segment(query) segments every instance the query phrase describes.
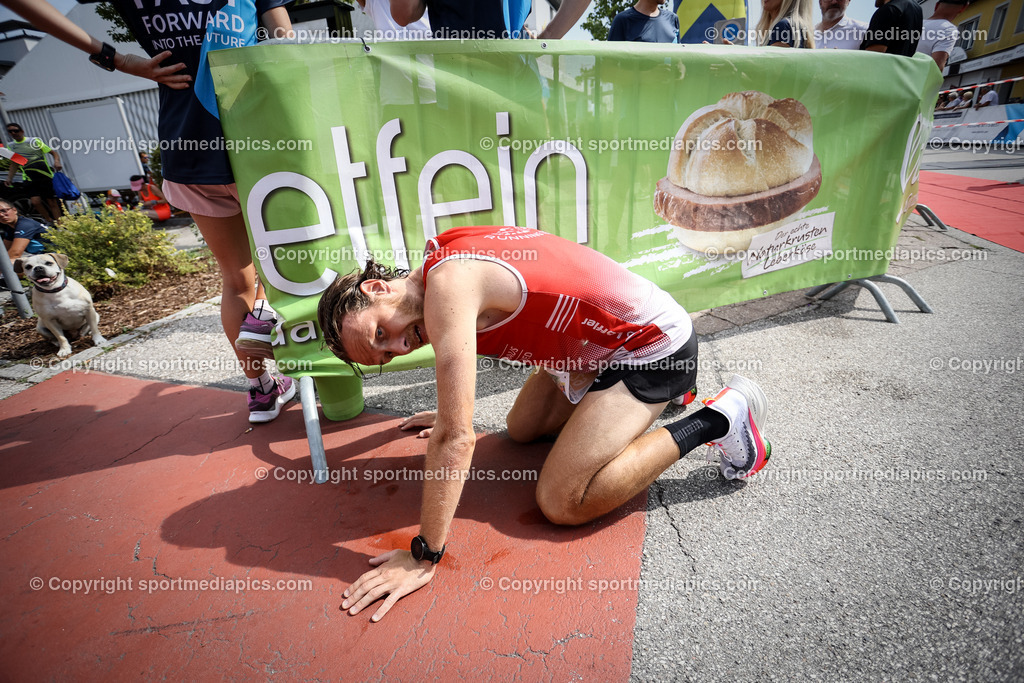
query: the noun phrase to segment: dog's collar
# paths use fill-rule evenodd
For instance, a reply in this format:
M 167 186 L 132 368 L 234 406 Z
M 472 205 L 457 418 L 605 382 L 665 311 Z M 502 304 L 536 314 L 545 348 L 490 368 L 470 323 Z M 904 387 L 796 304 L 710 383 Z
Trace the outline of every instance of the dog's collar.
M 63 282 L 60 286 L 54 289 L 44 289 L 34 282 L 33 283 L 34 288 L 39 291 L 43 293 L 56 293 L 61 291 L 67 287 L 69 283 L 69 279 L 65 273 L 61 273 L 64 277 Z

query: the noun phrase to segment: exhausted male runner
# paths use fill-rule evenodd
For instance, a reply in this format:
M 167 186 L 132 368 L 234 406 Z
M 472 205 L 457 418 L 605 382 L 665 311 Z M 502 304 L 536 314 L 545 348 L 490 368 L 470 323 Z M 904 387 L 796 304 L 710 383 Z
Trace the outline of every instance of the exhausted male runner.
M 578 525 L 594 519 L 629 501 L 682 456 L 705 442 L 719 450 L 721 471 L 728 478 L 745 478 L 761 469 L 770 456 L 770 445 L 762 433 L 768 401 L 756 383 L 736 375 L 704 408 L 666 427 L 645 433 L 670 400 L 690 393 L 696 386 L 697 342 L 688 313 L 662 290 L 596 251 L 542 231 L 515 227 L 451 228 L 428 242 L 424 264 L 410 273 L 396 272 L 370 262 L 364 270 L 337 279 L 322 296 L 317 313 L 327 346 L 343 361 L 378 366 L 429 343 L 435 351 L 438 411 L 418 426 L 431 427 L 424 469 L 447 473 L 424 481 L 420 532 L 409 550 L 394 550 L 370 560 L 375 567 L 346 590 L 343 608 L 355 614 L 382 596 L 389 595 L 371 618 L 377 622 L 397 600 L 429 582 L 441 556 L 475 446 L 473 422 L 477 354 L 495 356 L 540 367 L 525 383 L 506 419 L 510 437 L 521 443 L 558 433 L 539 476 L 535 498 L 546 517 L 556 524 Z

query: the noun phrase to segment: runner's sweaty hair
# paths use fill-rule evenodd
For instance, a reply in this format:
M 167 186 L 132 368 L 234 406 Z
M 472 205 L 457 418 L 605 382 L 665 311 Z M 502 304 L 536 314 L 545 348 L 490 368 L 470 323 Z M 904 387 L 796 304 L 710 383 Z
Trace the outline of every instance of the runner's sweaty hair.
M 389 281 L 405 277 L 409 274 L 408 270 L 390 267 L 377 263 L 371 257 L 362 271 L 357 269 L 346 275 L 340 276 L 324 291 L 319 302 L 317 315 L 319 325 L 323 333 L 323 342 L 332 353 L 340 359 L 352 365 L 351 359 L 344 348 L 342 341 L 342 331 L 345 315 L 365 309 L 370 305 L 370 299 L 359 287 L 365 280 L 378 280 Z

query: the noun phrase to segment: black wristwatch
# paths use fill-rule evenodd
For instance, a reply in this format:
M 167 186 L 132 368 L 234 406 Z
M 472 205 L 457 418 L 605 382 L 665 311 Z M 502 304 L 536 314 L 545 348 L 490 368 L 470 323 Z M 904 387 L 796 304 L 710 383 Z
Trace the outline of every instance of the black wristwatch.
M 89 61 L 107 71 L 112 72 L 115 70 L 114 62 L 116 53 L 115 48 L 109 44 L 103 43 L 100 52 L 93 54 L 89 56 Z
M 411 543 L 411 553 L 414 559 L 418 561 L 428 560 L 433 564 L 437 564 L 444 555 L 446 546 L 442 547 L 440 551 L 432 551 L 427 542 L 422 536 L 416 536 Z

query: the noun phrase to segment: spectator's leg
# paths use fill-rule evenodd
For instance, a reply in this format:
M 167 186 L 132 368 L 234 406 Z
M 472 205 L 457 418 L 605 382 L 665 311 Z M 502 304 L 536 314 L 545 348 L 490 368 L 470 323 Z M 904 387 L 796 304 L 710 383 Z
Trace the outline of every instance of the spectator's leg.
M 265 370 L 262 357 L 251 355 L 235 347 L 241 323 L 247 313 L 251 311 L 255 298 L 253 285 L 256 275 L 243 216 L 239 213 L 230 217 L 211 217 L 192 214 L 192 217 L 217 261 L 222 277 L 221 323 L 225 333 L 248 378 L 253 379 L 261 376 Z

